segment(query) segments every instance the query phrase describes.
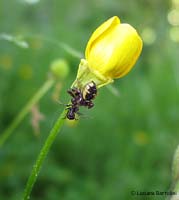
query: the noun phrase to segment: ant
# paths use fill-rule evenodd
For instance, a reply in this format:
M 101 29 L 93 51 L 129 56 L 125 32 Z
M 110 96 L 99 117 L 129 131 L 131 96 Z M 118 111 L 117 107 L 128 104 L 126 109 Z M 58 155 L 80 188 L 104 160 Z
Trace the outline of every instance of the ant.
M 67 104 L 66 109 L 68 109 L 66 116 L 69 120 L 73 120 L 75 119 L 75 115 L 78 114 L 79 108 L 81 106 L 87 107 L 89 109 L 93 107 L 94 105 L 92 101 L 96 96 L 97 94 L 97 89 L 96 85 L 93 81 L 88 83 L 87 83 L 81 91 L 79 88 L 74 87 L 71 89 L 67 91 L 70 95 L 72 97 L 71 102 L 72 103 L 68 105 Z

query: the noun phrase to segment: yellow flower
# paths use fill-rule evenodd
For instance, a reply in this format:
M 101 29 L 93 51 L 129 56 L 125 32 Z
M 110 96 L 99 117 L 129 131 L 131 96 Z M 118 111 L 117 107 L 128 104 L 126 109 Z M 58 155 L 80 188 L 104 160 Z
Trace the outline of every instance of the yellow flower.
M 82 83 L 80 87 L 87 83 L 91 81 L 95 82 L 98 88 L 110 83 L 116 78 L 119 78 L 127 74 L 132 68 L 136 62 L 141 52 L 143 43 L 140 37 L 135 29 L 131 25 L 127 24 L 120 23 L 120 20 L 116 15 L 105 22 L 95 30 L 88 42 L 85 53 L 86 59 L 82 59 L 78 70 L 77 78 L 73 85 L 74 86 L 79 86 L 78 82 Z
M 119 19 L 116 15 L 105 22 L 95 30 L 87 44 L 85 55 L 88 62 L 89 67 L 93 70 L 97 71 L 102 75 L 111 79 L 115 78 L 119 78 L 125 75 L 129 72 L 136 62 L 141 52 L 142 48 L 142 41 L 140 37 L 136 31 L 131 25 L 127 24 L 121 24 Z

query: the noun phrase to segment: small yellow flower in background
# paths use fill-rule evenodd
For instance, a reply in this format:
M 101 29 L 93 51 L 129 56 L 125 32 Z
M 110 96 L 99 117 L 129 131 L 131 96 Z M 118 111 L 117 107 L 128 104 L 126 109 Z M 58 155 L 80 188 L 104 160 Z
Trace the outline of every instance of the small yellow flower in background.
M 150 141 L 149 135 L 145 132 L 143 131 L 138 131 L 134 133 L 133 138 L 133 139 L 135 143 L 136 144 L 140 146 L 142 146 L 147 145 Z
M 8 70 L 12 68 L 13 60 L 12 62 L 12 57 L 9 55 L 2 55 L 0 58 L 0 67 L 1 65 L 3 69 Z
M 122 77 L 128 73 L 132 68 L 136 62 L 141 52 L 143 43 L 140 37 L 135 29 L 131 25 L 127 24 L 120 23 L 120 20 L 116 15 L 105 22 L 95 30 L 88 42 L 85 53 L 86 60 L 82 59 L 78 69 L 77 79 L 79 82 L 83 82 L 83 85 L 88 82 L 93 81 L 100 87 L 109 83 L 113 82 L 113 79 Z M 76 82 L 73 84 L 76 85 Z
M 20 67 L 19 71 L 19 75 L 21 79 L 27 80 L 31 79 L 33 75 L 33 71 L 31 66 L 27 65 L 24 65 Z

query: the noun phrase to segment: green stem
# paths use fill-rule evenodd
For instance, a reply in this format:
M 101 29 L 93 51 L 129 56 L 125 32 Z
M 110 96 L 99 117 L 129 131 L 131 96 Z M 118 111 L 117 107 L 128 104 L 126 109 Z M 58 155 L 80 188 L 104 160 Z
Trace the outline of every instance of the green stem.
M 64 110 L 60 116 L 57 120 L 52 129 L 48 137 L 45 142 L 45 143 L 40 152 L 35 164 L 34 165 L 31 174 L 28 179 L 24 192 L 23 200 L 27 200 L 30 199 L 30 195 L 34 184 L 40 171 L 42 165 L 48 153 L 50 148 L 56 137 L 62 126 L 63 125 L 67 110 L 65 108 Z
M 175 185 L 174 190 L 176 193 L 179 192 L 179 181 L 177 181 Z
M 175 151 L 173 159 L 172 170 L 172 191 L 176 193 L 178 193 L 179 191 L 179 145 L 178 145 L 176 150 Z M 173 196 L 169 199 L 172 200 L 172 199 L 174 200 L 175 198 Z
M 30 111 L 34 104 L 36 104 L 47 92 L 53 85 L 55 81 L 55 80 L 51 78 L 47 80 L 42 86 L 29 101 L 21 111 L 12 122 L 8 127 L 0 136 L 0 147 L 2 147 L 5 142 L 17 127 L 28 113 Z

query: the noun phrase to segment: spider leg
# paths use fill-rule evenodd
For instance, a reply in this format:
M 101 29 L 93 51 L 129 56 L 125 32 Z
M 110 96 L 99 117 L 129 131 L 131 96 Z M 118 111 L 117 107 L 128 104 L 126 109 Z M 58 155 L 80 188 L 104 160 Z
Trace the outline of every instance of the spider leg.
M 73 90 L 67 90 L 67 93 L 71 95 L 69 96 L 73 96 L 71 97 L 75 98 L 75 94 L 74 94 Z

